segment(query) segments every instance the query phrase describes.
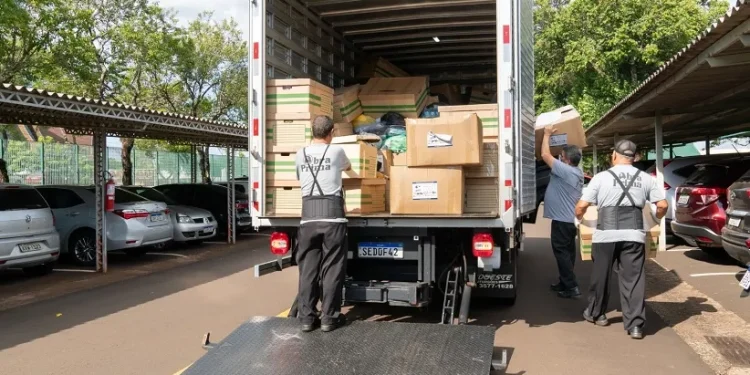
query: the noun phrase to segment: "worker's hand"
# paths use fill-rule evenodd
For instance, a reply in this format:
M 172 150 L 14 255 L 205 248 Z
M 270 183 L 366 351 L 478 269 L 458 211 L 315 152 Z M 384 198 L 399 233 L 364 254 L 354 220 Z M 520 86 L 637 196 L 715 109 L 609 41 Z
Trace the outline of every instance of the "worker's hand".
M 577 217 L 574 220 L 575 226 L 578 227 L 580 226 L 581 222 Z
M 551 135 L 555 133 L 556 131 L 556 129 L 551 125 L 547 125 L 546 127 L 545 125 L 544 131 L 545 135 Z

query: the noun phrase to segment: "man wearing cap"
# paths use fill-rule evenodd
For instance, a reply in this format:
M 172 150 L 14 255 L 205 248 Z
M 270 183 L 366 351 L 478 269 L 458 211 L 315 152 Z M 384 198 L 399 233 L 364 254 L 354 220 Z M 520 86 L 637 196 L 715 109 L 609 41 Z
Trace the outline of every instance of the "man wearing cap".
M 668 206 L 662 187 L 648 173 L 643 173 L 632 165 L 636 156 L 637 146 L 629 140 L 622 140 L 616 143 L 612 156 L 612 168 L 595 175 L 589 183 L 576 207 L 576 218 L 581 221 L 590 204 L 596 205 L 598 209 L 597 226 L 592 239 L 592 259 L 594 264 L 592 273 L 587 307 L 582 314 L 584 319 L 601 327 L 609 324 L 606 314 L 609 297 L 609 283 L 614 264 L 617 269 L 624 328 L 633 339 L 642 339 L 645 320 L 645 277 L 644 273 L 646 233 L 643 220 L 643 206 L 653 202 L 656 206 L 656 218 L 660 220 L 666 213 Z
M 559 275 L 558 282 L 550 286 L 561 298 L 577 298 L 581 295 L 574 270 L 577 249 L 576 244 L 575 206 L 581 195 L 584 182 L 584 176 L 582 170 L 578 168 L 582 156 L 580 147 L 569 145 L 563 147 L 559 161 L 550 153 L 549 139 L 555 131 L 551 126 L 546 126 L 544 133 L 544 137 L 542 141 L 541 154 L 543 160 L 551 168 L 550 179 L 544 198 L 544 217 L 551 220 L 551 231 L 550 236 L 552 248 L 557 263 Z

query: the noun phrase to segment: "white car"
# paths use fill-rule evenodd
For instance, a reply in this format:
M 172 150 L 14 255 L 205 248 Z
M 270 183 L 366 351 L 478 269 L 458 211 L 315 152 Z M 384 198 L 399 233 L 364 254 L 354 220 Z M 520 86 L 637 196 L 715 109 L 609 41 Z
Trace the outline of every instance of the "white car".
M 123 250 L 130 255 L 143 255 L 149 246 L 171 241 L 173 237 L 173 226 L 166 203 L 151 201 L 117 187 L 115 191 L 115 206 L 113 211 L 105 214 L 106 226 L 107 251 Z M 63 252 L 68 253 L 76 263 L 83 265 L 93 265 L 95 261 L 95 229 L 96 225 L 95 190 L 94 186 L 40 186 L 36 188 L 48 202 L 56 218 L 56 226 L 61 238 Z
M 52 270 L 52 264 L 58 259 L 60 252 L 60 242 L 58 233 L 55 228 L 55 220 L 52 212 L 47 202 L 32 186 L 0 184 L 0 269 L 13 268 L 21 268 L 27 273 L 36 275 L 47 273 Z

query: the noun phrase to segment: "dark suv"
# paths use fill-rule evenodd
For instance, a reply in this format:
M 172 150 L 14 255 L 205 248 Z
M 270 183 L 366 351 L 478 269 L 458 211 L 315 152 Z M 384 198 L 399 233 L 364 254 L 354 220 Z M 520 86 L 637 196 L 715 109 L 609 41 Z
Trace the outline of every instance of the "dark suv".
M 747 265 L 750 261 L 750 170 L 744 174 L 728 188 L 728 195 L 729 207 L 727 210 L 727 222 L 722 231 L 722 235 L 723 247 L 729 255 L 743 265 Z
M 181 205 L 191 206 L 201 208 L 210 211 L 213 216 L 217 219 L 218 231 L 222 233 L 226 233 L 227 227 L 227 200 L 228 188 L 217 185 L 195 183 L 197 184 L 171 184 L 154 186 L 154 188 Z M 238 232 L 244 232 L 252 229 L 252 221 L 249 210 L 249 203 L 248 196 L 239 192 L 235 192 L 235 205 L 236 227 Z
M 671 224 L 674 234 L 682 238 L 691 244 L 695 243 L 702 251 L 713 252 L 721 251 L 722 247 L 721 233 L 726 221 L 727 196 L 726 189 L 749 168 L 747 161 L 739 158 L 732 158 L 727 160 L 706 164 L 697 164 L 695 170 L 676 191 L 675 216 Z

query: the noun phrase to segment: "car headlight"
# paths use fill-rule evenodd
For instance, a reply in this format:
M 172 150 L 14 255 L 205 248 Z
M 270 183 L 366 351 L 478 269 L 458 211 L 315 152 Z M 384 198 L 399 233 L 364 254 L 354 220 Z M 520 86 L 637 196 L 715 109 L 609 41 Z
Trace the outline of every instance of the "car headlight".
M 191 223 L 193 222 L 192 218 L 186 215 L 180 214 L 178 214 L 177 217 L 179 223 Z

